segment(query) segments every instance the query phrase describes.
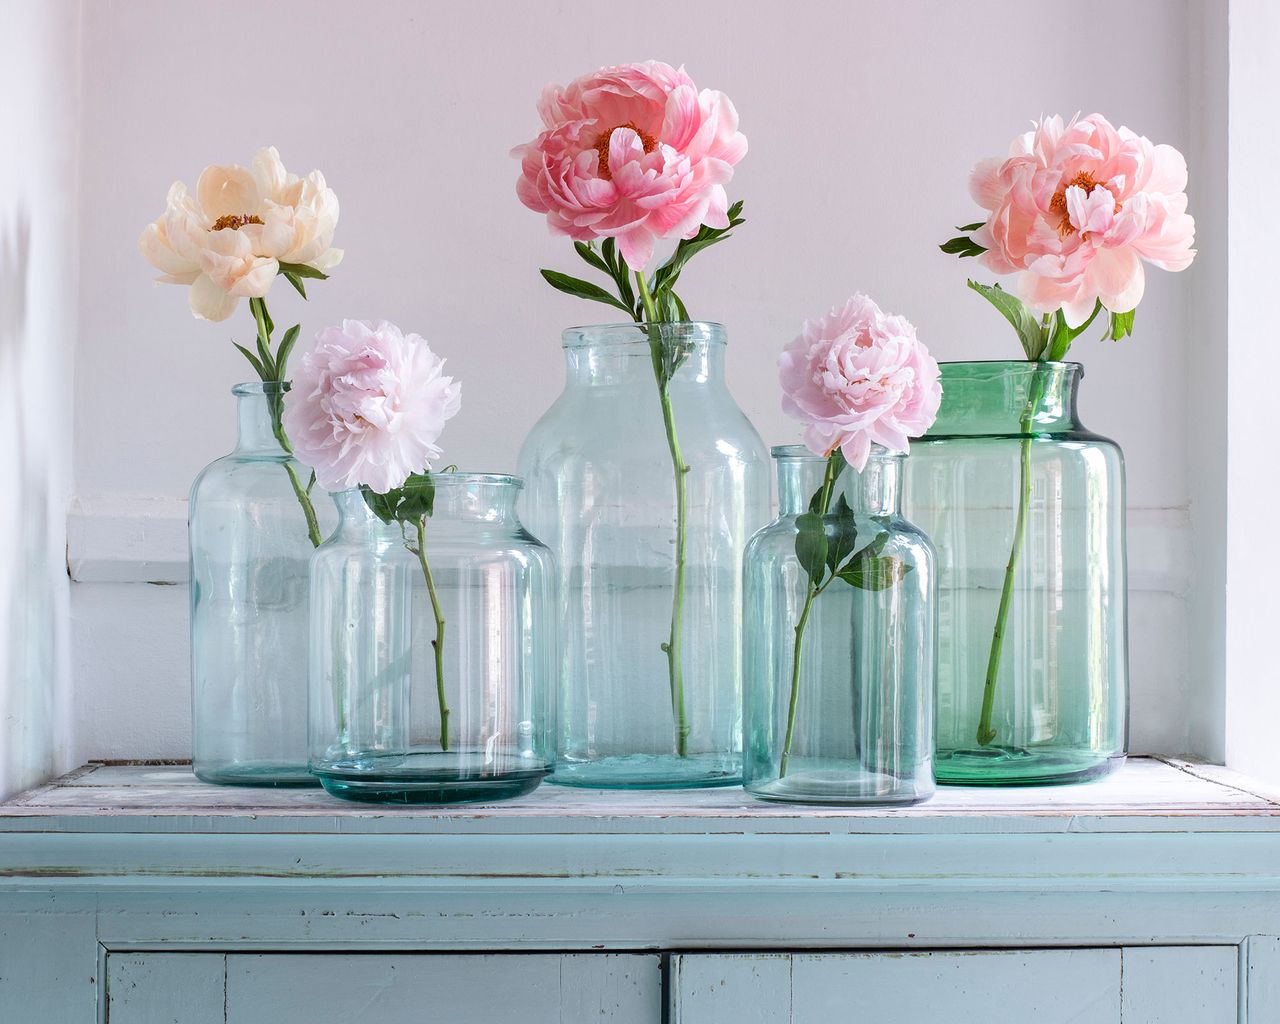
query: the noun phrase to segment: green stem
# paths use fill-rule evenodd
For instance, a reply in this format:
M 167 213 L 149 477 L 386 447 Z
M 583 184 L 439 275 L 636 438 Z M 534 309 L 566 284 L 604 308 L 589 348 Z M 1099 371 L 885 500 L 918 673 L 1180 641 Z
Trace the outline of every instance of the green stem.
M 1037 365 L 1031 385 L 1027 404 L 1020 422 L 1020 474 L 1019 501 L 1010 552 L 1006 567 L 987 667 L 980 718 L 975 738 L 979 746 L 986 747 L 996 738 L 997 732 L 992 723 L 999 670 L 1012 600 L 1016 570 L 1023 548 L 1032 489 L 1031 472 L 1031 435 L 1035 413 L 1043 395 L 1043 366 Z
M 678 436 L 669 388 L 670 382 L 664 370 L 663 342 L 660 331 L 654 326 L 658 321 L 657 309 L 643 273 L 638 270 L 635 274 L 644 307 L 651 327 L 650 334 L 651 357 L 660 400 L 666 437 L 674 473 L 676 498 L 676 527 L 672 614 L 668 641 L 660 645 L 667 657 L 672 708 L 675 725 L 677 755 L 684 758 L 688 753 L 688 738 L 691 731 L 686 712 L 683 675 L 682 651 L 687 543 L 687 512 L 688 496 L 687 479 L 690 469 L 683 456 Z
M 425 550 L 425 517 L 420 517 L 416 522 L 417 544 L 416 552 L 424 575 L 432 607 L 436 628 L 436 636 L 431 643 L 433 648 L 438 702 L 441 722 L 440 731 L 440 743 L 442 751 L 449 751 L 449 711 L 444 685 L 443 650 L 446 625 L 431 570 L 428 563 Z
M 798 703 L 803 637 L 814 601 L 825 590 L 826 584 L 819 585 L 811 580 L 802 613 L 794 629 L 795 635 L 787 724 L 780 764 L 779 778 L 784 778 L 788 771 L 794 734 Z M 829 455 L 827 462 L 819 503 L 818 514 L 824 516 L 828 514 L 831 496 L 837 474 L 836 460 Z

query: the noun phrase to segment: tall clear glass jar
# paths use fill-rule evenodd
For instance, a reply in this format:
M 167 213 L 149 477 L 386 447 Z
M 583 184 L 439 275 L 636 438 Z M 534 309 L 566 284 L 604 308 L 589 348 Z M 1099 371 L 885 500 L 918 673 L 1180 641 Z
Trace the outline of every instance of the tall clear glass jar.
M 1077 413 L 1077 390 L 1083 371 L 1079 363 L 1015 362 L 942 363 L 943 400 L 938 418 L 926 437 L 912 446 L 907 514 L 930 534 L 938 553 L 940 644 L 937 696 L 937 776 L 940 782 L 993 785 L 1071 782 L 1104 776 L 1124 762 L 1128 717 L 1125 515 L 1125 482 L 1122 452 L 1115 443 L 1084 428 Z
M 189 517 L 193 772 L 202 780 L 211 783 L 269 786 L 315 785 L 307 769 L 307 655 L 309 564 L 314 547 L 311 539 L 335 521 L 331 504 L 322 493 L 314 503 L 306 493 L 310 473 L 283 448 L 278 430 L 279 406 L 288 384 L 255 382 L 233 387 L 238 407 L 239 435 L 234 451 L 207 466 L 195 480 L 190 494 Z M 311 529 L 299 490 L 318 520 Z
M 315 554 L 312 564 L 310 767 L 330 793 L 350 799 L 389 803 L 449 803 L 501 799 L 523 795 L 536 787 L 551 768 L 557 639 L 554 606 L 555 571 L 551 552 L 523 528 L 514 511 L 520 480 L 509 476 L 449 472 L 430 475 L 435 487 L 434 510 L 422 530 L 426 567 L 419 556 L 417 527 L 381 521 L 370 509 L 359 489 L 335 495 L 341 518 L 337 531 Z
M 671 788 L 738 784 L 741 780 L 741 698 L 742 554 L 750 535 L 769 520 L 769 461 L 760 437 L 734 402 L 724 381 L 725 331 L 717 324 L 689 322 L 644 326 L 633 324 L 570 329 L 562 337 L 568 372 L 564 391 L 531 432 L 518 459 L 527 482 L 523 516 L 556 554 L 560 569 L 563 648 L 554 783 L 604 787 Z
M 876 446 L 861 474 L 844 464 L 828 493 L 827 515 L 818 514 L 829 461 L 800 446 L 774 447 L 779 483 L 779 517 L 753 537 L 746 551 L 744 785 L 749 793 L 762 799 L 835 804 L 911 804 L 934 794 L 932 701 L 936 652 L 933 552 L 927 537 L 901 514 L 904 457 Z

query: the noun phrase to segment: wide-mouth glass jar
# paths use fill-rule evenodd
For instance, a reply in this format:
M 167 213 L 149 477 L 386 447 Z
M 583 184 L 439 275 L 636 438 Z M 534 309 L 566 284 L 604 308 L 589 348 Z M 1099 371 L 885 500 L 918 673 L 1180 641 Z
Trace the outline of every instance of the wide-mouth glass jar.
M 536 787 L 551 767 L 557 637 L 554 615 L 554 564 L 549 550 L 525 530 L 514 513 L 519 478 L 490 474 L 445 472 L 432 474 L 435 507 L 422 525 L 382 522 L 357 489 L 334 495 L 340 512 L 339 528 L 312 559 L 310 714 L 311 769 L 330 793 L 351 799 L 392 803 L 441 803 L 500 799 L 522 795 Z
M 938 418 L 924 439 L 912 444 L 907 514 L 930 535 L 938 554 L 940 636 L 937 699 L 938 781 L 963 784 L 1036 784 L 1079 781 L 1105 775 L 1123 763 L 1127 738 L 1128 710 L 1124 464 L 1119 446 L 1080 424 L 1076 398 L 1083 368 L 1077 363 L 1012 361 L 941 363 L 943 398 Z
M 192 484 L 189 508 L 192 722 L 193 771 L 203 782 L 266 786 L 299 786 L 316 784 L 307 769 L 307 660 L 309 561 L 323 531 L 333 527 L 333 506 L 322 493 L 313 496 L 308 471 L 286 449 L 278 414 L 288 383 L 256 382 L 235 385 L 239 432 L 234 451 L 207 466 Z
M 770 487 L 767 451 L 728 391 L 724 380 L 725 330 L 717 324 L 694 322 L 573 328 L 563 333 L 566 388 L 528 436 L 518 461 L 527 483 L 521 515 L 555 552 L 559 567 L 563 637 L 555 783 L 586 786 L 660 788 L 739 784 L 741 780 L 741 556 L 751 534 L 768 521 Z
M 936 649 L 933 554 L 928 538 L 901 514 L 904 457 L 875 445 L 861 474 L 844 464 L 827 491 L 828 460 L 798 445 L 773 448 L 779 472 L 779 518 L 756 534 L 746 550 L 744 785 L 750 794 L 764 799 L 835 804 L 910 804 L 934 793 L 932 703 Z

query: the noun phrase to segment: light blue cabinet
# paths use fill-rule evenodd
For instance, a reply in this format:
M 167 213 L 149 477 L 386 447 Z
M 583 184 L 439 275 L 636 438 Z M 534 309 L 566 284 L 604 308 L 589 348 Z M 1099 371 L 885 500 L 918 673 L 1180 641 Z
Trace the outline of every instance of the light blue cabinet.
M 1138 758 L 1112 779 L 1088 786 L 1012 791 L 949 790 L 914 808 L 847 810 L 760 804 L 735 791 L 604 793 L 543 787 L 523 802 L 436 810 L 339 804 L 318 791 L 263 791 L 204 786 L 180 766 L 91 766 L 0 806 L 0 1024 L 404 1024 L 485 1021 L 874 1024 L 1003 1024 L 1277 1024 L 1280 1020 L 1280 800 L 1219 768 Z

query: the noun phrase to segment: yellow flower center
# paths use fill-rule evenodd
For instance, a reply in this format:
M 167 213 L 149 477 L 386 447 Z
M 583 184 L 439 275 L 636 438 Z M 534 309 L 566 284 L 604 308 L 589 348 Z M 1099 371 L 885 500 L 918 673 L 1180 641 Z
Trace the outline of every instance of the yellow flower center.
M 1090 172 L 1085 171 L 1079 173 L 1053 194 L 1049 205 L 1050 211 L 1060 215 L 1058 230 L 1061 235 L 1066 236 L 1075 232 L 1076 228 L 1071 224 L 1066 201 L 1066 190 L 1073 186 L 1082 188 L 1088 196 L 1097 188 L 1106 186 L 1106 181 L 1096 181 Z M 1115 205 L 1115 212 L 1120 212 L 1121 204 L 1117 201 Z
M 639 136 L 645 154 L 652 152 L 657 147 L 657 140 L 631 122 L 617 126 L 601 134 L 595 142 L 593 148 L 597 151 L 599 159 L 598 168 L 599 176 L 607 181 L 612 181 L 612 176 L 609 166 L 609 150 L 610 142 L 613 132 L 623 128 L 632 130 Z
M 219 217 L 213 224 L 211 230 L 216 231 L 227 229 L 238 229 L 249 224 L 262 225 L 263 221 L 259 216 L 252 214 L 233 215 L 229 214 Z

